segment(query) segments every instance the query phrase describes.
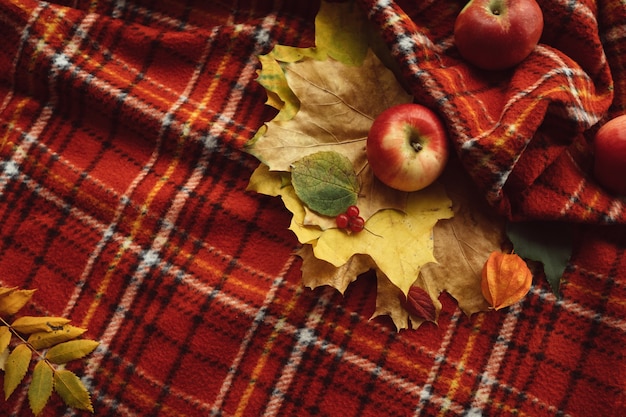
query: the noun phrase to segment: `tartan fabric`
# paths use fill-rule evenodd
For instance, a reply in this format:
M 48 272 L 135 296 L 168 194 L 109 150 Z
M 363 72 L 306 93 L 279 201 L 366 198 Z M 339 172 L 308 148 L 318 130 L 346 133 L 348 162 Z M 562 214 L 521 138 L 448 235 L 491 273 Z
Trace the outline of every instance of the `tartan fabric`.
M 293 416 L 479 416 L 617 416 L 626 413 L 626 233 L 624 203 L 600 191 L 590 178 L 588 140 L 599 122 L 625 111 L 623 50 L 626 44 L 626 8 L 622 1 L 540 1 L 547 18 L 545 44 L 518 71 L 497 76 L 481 74 L 459 62 L 450 43 L 453 18 L 463 5 L 462 1 L 359 1 L 374 23 L 379 26 L 403 69 L 404 77 L 416 98 L 438 109 L 447 122 L 466 167 L 491 202 L 511 218 L 576 220 L 575 251 L 565 273 L 561 299 L 556 299 L 540 278 L 522 303 L 500 312 L 464 317 L 451 298 L 442 294 L 444 307 L 437 326 L 428 323 L 418 330 L 396 333 L 389 319 L 368 320 L 375 308 L 375 279 L 365 273 L 342 296 L 329 288 L 302 289 L 295 237 L 288 231 L 289 217 L 279 200 L 244 191 L 257 162 L 240 148 L 272 115 L 263 90 L 254 80 L 258 54 L 268 52 L 275 43 L 308 47 L 312 43 L 317 2 L 72 1 L 51 3 L 26 0 L 0 1 L 0 285 L 39 288 L 27 313 L 64 316 L 89 329 L 87 336 L 102 343 L 85 361 L 71 365 L 89 388 L 97 416 Z M 25 390 L 20 390 L 2 404 L 3 416 L 30 416 Z M 82 415 L 53 398 L 43 415 Z
M 617 99 L 613 102 L 614 85 L 610 65 L 620 68 L 622 51 L 610 37 L 626 20 L 625 7 L 610 7 L 596 13 L 596 1 L 561 2 L 550 0 L 539 1 L 545 16 L 545 28 L 540 45 L 524 62 L 512 71 L 498 74 L 477 70 L 462 60 L 454 49 L 452 30 L 458 9 L 448 2 L 444 4 L 425 2 L 408 16 L 398 4 L 385 1 L 366 1 L 372 19 L 382 28 L 394 54 L 403 63 L 404 76 L 417 100 L 439 110 L 448 122 L 448 129 L 466 168 L 484 192 L 487 199 L 509 217 L 516 219 L 556 219 L 572 221 L 622 223 L 626 220 L 623 202 L 606 193 L 589 178 L 588 168 L 591 152 L 580 151 L 587 146 L 585 135 L 593 132 L 590 128 L 603 119 L 625 111 L 620 86 L 616 86 Z M 602 35 L 610 39 L 606 54 L 600 39 Z M 599 27 L 606 28 L 606 34 L 599 34 Z M 432 16 L 437 16 L 436 29 L 433 24 Z M 613 101 L 612 113 L 606 112 Z

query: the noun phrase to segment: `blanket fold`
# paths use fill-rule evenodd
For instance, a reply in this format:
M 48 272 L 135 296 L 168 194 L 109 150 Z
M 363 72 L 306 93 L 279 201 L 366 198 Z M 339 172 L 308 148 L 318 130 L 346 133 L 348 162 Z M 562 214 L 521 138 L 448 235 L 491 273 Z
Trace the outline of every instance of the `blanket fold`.
M 453 143 L 466 169 L 491 203 L 503 214 L 515 220 L 566 220 L 575 222 L 608 223 L 626 222 L 623 199 L 608 193 L 596 184 L 591 175 L 593 131 L 604 121 L 620 112 L 624 107 L 622 95 L 614 98 L 614 78 L 622 79 L 619 50 L 610 39 L 624 19 L 624 12 L 607 3 L 584 1 L 574 3 L 539 1 L 545 16 L 545 29 L 540 43 L 532 54 L 514 69 L 497 72 L 478 70 L 462 60 L 455 49 L 453 30 L 455 18 L 465 2 L 382 2 L 364 0 L 360 2 L 382 34 L 401 67 L 403 76 L 416 100 L 433 108 L 446 120 Z

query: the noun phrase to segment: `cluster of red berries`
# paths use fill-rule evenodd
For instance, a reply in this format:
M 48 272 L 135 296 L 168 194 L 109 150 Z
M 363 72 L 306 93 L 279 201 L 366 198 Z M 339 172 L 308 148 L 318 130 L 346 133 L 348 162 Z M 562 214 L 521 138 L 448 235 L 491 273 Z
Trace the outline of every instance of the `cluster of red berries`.
M 341 229 L 345 229 L 353 233 L 357 233 L 363 230 L 365 226 L 365 220 L 359 216 L 360 212 L 358 207 L 354 205 L 350 205 L 346 210 L 347 211 L 339 215 L 335 218 L 337 227 Z

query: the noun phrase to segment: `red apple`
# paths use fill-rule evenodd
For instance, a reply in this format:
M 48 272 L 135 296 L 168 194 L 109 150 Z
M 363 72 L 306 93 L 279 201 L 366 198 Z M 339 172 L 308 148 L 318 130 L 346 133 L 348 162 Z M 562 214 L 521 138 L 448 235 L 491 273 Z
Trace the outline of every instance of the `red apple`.
M 375 176 L 383 183 L 393 188 L 403 191 L 415 191 L 425 188 L 437 179 L 444 169 L 449 153 L 449 147 L 445 127 L 437 115 L 426 107 L 418 104 L 407 103 L 391 107 L 382 112 L 374 121 L 368 133 L 366 151 L 369 164 Z
M 626 195 L 626 114 L 614 118 L 609 121 L 600 128 L 595 135 L 594 144 L 595 158 L 594 167 L 594 175 L 597 181 L 606 189 L 615 194 Z
M 510 68 L 520 63 L 533 51 L 541 36 L 544 25 L 543 14 L 541 9 L 535 0 L 471 0 L 461 11 L 456 19 L 454 29 L 454 41 L 461 56 L 470 63 L 480 68 L 488 70 L 500 70 Z

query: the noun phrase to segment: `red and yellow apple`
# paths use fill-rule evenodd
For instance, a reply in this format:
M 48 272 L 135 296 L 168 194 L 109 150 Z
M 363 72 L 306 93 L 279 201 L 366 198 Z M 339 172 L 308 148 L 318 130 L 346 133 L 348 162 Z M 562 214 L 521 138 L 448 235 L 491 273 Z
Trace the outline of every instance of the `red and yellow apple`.
M 542 10 L 535 0 L 471 0 L 461 11 L 456 19 L 454 29 L 454 41 L 458 51 L 465 60 L 477 67 L 488 70 L 501 70 L 513 67 L 525 59 L 534 49 L 538 43 L 543 31 L 544 23 Z
M 449 154 L 449 146 L 445 128 L 442 122 L 434 112 L 422 105 L 411 103 L 407 103 L 390 107 L 377 116 L 368 133 L 366 149 L 367 159 L 374 174 L 380 181 L 392 188 L 403 191 L 415 191 L 425 188 L 436 180 L 444 170 Z
M 601 127 L 596 133 L 594 139 L 594 176 L 600 185 L 613 193 L 626 196 L 626 113 L 610 120 Z

